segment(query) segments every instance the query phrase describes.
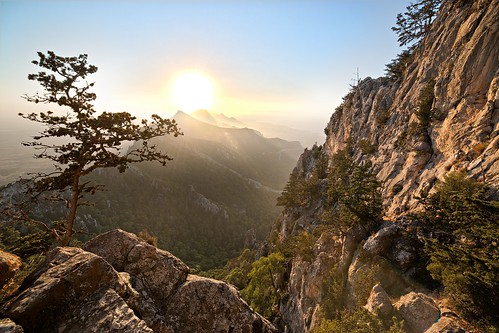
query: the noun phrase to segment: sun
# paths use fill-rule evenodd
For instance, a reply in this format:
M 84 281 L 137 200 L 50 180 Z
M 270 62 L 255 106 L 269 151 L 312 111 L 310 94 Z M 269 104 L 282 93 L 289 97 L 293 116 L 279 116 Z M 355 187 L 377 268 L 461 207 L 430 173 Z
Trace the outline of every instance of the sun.
M 199 73 L 193 72 L 188 72 L 180 75 L 174 80 L 171 93 L 172 95 L 173 101 L 178 109 L 185 112 L 192 112 L 201 109 L 205 109 L 210 110 L 213 105 L 214 88 L 212 82 L 205 76 Z

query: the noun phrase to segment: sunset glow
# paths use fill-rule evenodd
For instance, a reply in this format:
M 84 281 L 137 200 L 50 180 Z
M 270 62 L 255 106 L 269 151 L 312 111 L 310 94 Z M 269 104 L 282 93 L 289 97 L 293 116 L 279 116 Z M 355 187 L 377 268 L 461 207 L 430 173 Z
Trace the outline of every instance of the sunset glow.
M 212 82 L 207 78 L 201 74 L 193 72 L 189 72 L 180 75 L 174 80 L 171 92 L 172 99 L 178 109 L 187 112 L 192 112 L 199 109 L 204 109 L 211 110 L 213 105 L 213 100 L 214 90 Z

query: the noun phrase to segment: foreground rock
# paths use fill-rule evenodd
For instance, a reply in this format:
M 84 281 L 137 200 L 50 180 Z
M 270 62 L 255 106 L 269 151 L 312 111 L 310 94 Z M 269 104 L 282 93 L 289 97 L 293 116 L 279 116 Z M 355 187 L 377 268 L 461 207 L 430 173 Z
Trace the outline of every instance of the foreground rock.
M 76 248 L 57 248 L 48 255 L 44 263 L 26 279 L 19 293 L 3 306 L 2 314 L 21 326 L 27 332 L 166 332 L 170 333 L 197 332 L 274 332 L 274 326 L 249 308 L 232 286 L 219 281 L 189 275 L 189 268 L 173 255 L 148 244 L 132 234 L 119 230 L 115 230 L 94 238 L 84 246 L 84 250 Z
M 13 254 L 0 250 L 0 288 L 1 290 L 5 284 L 14 276 L 21 266 L 22 261 L 19 257 Z

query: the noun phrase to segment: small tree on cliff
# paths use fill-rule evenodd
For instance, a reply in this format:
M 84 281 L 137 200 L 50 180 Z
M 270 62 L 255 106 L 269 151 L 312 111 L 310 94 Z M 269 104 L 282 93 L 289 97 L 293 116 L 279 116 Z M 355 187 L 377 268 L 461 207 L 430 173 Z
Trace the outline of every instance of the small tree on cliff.
M 116 168 L 123 173 L 129 164 L 147 161 L 156 161 L 164 165 L 171 159 L 167 154 L 159 151 L 147 141 L 156 137 L 171 134 L 177 136 L 182 134 L 174 120 L 164 119 L 157 115 L 152 115 L 152 121 L 143 120 L 137 124 L 136 118 L 126 112 L 113 113 L 107 112 L 97 113 L 93 105 L 96 95 L 89 90 L 95 83 L 89 83 L 85 80 L 88 75 L 97 72 L 97 67 L 88 63 L 86 54 L 75 57 L 62 57 L 49 50 L 46 54 L 38 52 L 39 60 L 31 62 L 50 72 L 41 71 L 28 76 L 29 80 L 38 81 L 46 92 L 24 97 L 28 102 L 54 104 L 66 108 L 65 113 L 49 111 L 37 113 L 19 114 L 23 118 L 42 124 L 46 127 L 30 142 L 22 142 L 26 146 L 30 146 L 40 151 L 35 157 L 53 161 L 56 170 L 50 173 L 40 173 L 33 175 L 33 201 L 43 193 L 50 193 L 49 198 L 64 201 L 68 209 L 66 218 L 59 223 L 61 227 L 56 227 L 57 223 L 50 225 L 34 220 L 21 210 L 15 212 L 18 219 L 36 223 L 49 231 L 60 245 L 65 246 L 69 244 L 74 233 L 74 223 L 78 207 L 83 204 L 82 199 L 85 193 L 93 194 L 100 187 L 83 180 L 83 177 L 100 168 Z M 139 141 L 143 143 L 123 153 L 122 143 Z
M 402 47 L 413 42 L 418 42 L 425 34 L 435 17 L 441 2 L 441 0 L 421 0 L 415 3 L 411 3 L 406 8 L 406 12 L 402 14 L 401 13 L 397 15 L 397 19 L 396 26 L 391 28 L 399 35 L 398 41 Z
M 339 151 L 332 156 L 332 164 L 329 171 L 328 180 L 328 187 L 326 192 L 325 207 L 322 217 L 325 223 L 335 225 L 337 229 L 341 234 L 345 234 L 349 228 L 356 224 L 363 226 L 371 222 L 379 221 L 383 214 L 383 209 L 381 191 L 381 182 L 377 180 L 376 175 L 370 171 L 371 167 L 370 163 L 362 164 L 356 163 L 346 149 Z

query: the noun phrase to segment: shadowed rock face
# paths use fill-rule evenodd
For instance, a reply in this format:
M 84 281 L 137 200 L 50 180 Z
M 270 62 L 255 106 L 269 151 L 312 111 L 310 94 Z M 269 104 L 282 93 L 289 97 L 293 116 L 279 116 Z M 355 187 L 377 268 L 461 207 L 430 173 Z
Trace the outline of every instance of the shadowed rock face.
M 2 314 L 22 326 L 25 332 L 176 332 L 275 332 L 274 326 L 249 308 L 235 288 L 223 282 L 189 275 L 189 268 L 173 255 L 146 243 L 134 235 L 121 230 L 115 230 L 99 236 L 86 243 L 83 249 L 67 247 L 53 250 L 42 264 L 26 279 L 21 291 L 2 307 Z

